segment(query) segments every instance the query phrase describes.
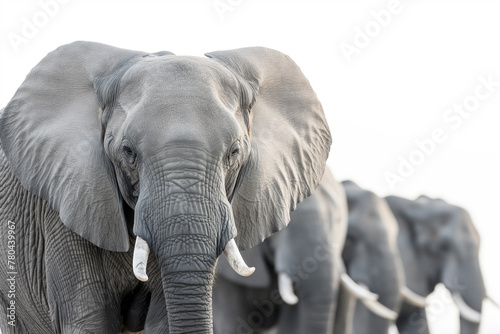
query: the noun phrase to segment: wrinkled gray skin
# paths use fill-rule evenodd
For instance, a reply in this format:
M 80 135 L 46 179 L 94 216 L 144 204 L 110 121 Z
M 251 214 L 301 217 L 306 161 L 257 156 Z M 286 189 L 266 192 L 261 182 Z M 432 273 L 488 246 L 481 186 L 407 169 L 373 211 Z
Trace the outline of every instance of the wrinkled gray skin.
M 275 327 L 276 332 L 280 334 L 287 333 L 331 333 L 333 329 L 340 273 L 344 271 L 340 254 L 344 242 L 347 225 L 347 209 L 343 189 L 333 178 L 331 173 L 327 171 L 319 188 L 308 198 L 302 202 L 292 214 L 289 226 L 283 230 L 269 238 L 262 244 L 242 253 L 248 265 L 256 266 L 256 277 L 241 277 L 234 275 L 224 258 L 220 259 L 217 269 L 218 273 L 214 287 L 214 325 L 216 334 L 255 333 L 267 333 L 266 329 Z M 277 281 L 279 272 L 287 273 L 294 283 L 294 291 L 299 303 L 289 306 L 281 299 Z
M 33 69 L 0 116 L 0 271 L 1 309 L 5 310 L 10 302 L 7 269 L 8 221 L 15 222 L 15 291 L 16 327 L 7 326 L 5 316 L 0 317 L 2 333 L 118 333 L 121 325 L 130 330 L 145 329 L 145 333 L 212 333 L 211 293 L 216 259 L 232 237 L 241 249 L 253 246 L 288 224 L 290 211 L 317 186 L 323 172 L 330 145 L 330 135 L 321 106 L 307 80 L 290 58 L 276 51 L 263 48 L 250 48 L 209 53 L 208 58 L 177 56 L 167 52 L 153 54 L 116 48 L 96 43 L 76 42 L 54 50 Z M 132 254 L 136 235 L 146 240 L 151 250 L 147 283 L 140 283 L 132 274 Z
M 400 289 L 404 283 L 404 271 L 397 245 L 398 225 L 385 200 L 379 197 L 374 193 L 361 188 L 352 181 L 342 181 L 346 194 L 349 214 L 347 236 L 342 255 L 348 275 L 358 284 L 364 284 L 371 292 L 376 293 L 379 297 L 378 301 L 391 310 L 399 312 L 401 301 Z M 395 322 L 383 318 L 373 313 L 359 300 L 355 302 L 348 300 L 341 307 L 355 307 L 352 320 L 352 327 L 355 334 L 388 333 L 390 325 Z
M 438 283 L 443 283 L 451 293 L 460 293 L 467 304 L 475 310 L 480 312 L 485 294 L 485 289 L 478 259 L 479 241 L 479 236 L 468 213 L 464 209 L 450 204 L 440 199 L 433 199 L 423 196 L 414 201 L 389 195 L 386 199 L 399 224 L 398 245 L 404 266 L 407 286 L 413 291 L 422 296 L 426 296 L 430 294 Z M 429 333 L 428 326 L 424 309 L 403 303 L 400 315 L 397 321 L 397 327 L 401 333 Z M 478 333 L 479 325 L 460 318 L 460 334 L 466 334 Z

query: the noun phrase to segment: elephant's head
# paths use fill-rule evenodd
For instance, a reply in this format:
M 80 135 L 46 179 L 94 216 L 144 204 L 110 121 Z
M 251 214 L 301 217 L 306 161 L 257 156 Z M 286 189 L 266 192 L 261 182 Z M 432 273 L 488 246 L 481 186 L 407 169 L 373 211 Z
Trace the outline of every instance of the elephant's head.
M 334 178 L 331 172 L 327 169 L 324 174 L 320 185 L 311 196 L 304 200 L 291 215 L 291 222 L 286 228 L 275 234 L 256 247 L 243 252 L 244 259 L 249 263 L 254 264 L 259 272 L 249 277 L 238 276 L 230 268 L 227 262 L 222 259 L 218 263 L 218 275 L 223 279 L 215 288 L 229 291 L 227 284 L 231 283 L 244 288 L 248 288 L 257 295 L 269 288 L 269 300 L 276 300 L 272 289 L 277 282 L 278 292 L 286 306 L 281 306 L 279 310 L 279 332 L 324 333 L 333 326 L 333 311 L 337 294 L 341 265 L 341 251 L 347 227 L 347 209 L 344 192 L 341 186 Z M 237 319 L 228 319 L 222 311 L 228 306 L 224 306 L 217 310 L 217 322 L 228 321 L 237 321 Z M 222 304 L 221 297 L 217 297 L 215 302 Z
M 404 272 L 397 246 L 397 238 L 398 228 L 397 223 L 386 202 L 375 194 L 360 187 L 352 181 L 342 181 L 346 194 L 349 213 L 349 220 L 347 236 L 342 255 L 348 275 L 357 283 L 378 296 L 376 301 L 362 297 L 356 308 L 354 319 L 354 328 L 356 333 L 387 332 L 391 321 L 396 320 L 401 301 L 400 291 L 404 283 Z
M 328 168 L 324 174 L 320 185 L 312 195 L 301 203 L 292 214 L 289 226 L 266 240 L 273 265 L 278 278 L 279 291 L 285 303 L 293 305 L 299 301 L 314 304 L 319 308 L 331 302 L 334 284 L 338 279 L 340 264 L 340 252 L 344 239 L 347 223 L 347 209 L 343 189 Z M 317 293 L 318 286 L 322 287 L 322 293 Z M 297 291 L 294 292 L 294 284 Z
M 479 245 L 479 235 L 467 211 L 462 208 L 450 204 L 440 199 L 433 199 L 423 196 L 413 201 L 391 195 L 387 200 L 398 221 L 400 228 L 400 246 L 402 252 L 411 252 L 416 254 L 418 269 L 424 273 L 427 293 L 432 291 L 437 283 L 443 283 L 450 291 L 459 309 L 461 317 L 461 327 L 475 327 L 475 330 L 462 332 L 476 332 L 480 317 L 482 302 L 485 296 L 485 290 L 478 257 Z
M 99 247 L 112 251 L 128 251 L 129 239 L 124 212 L 125 205 L 135 210 L 133 231 L 137 237 L 136 275 L 146 280 L 144 268 L 149 247 L 159 260 L 171 331 L 178 333 L 194 329 L 211 333 L 211 287 L 216 259 L 226 249 L 229 260 L 240 273 L 248 274 L 252 271 L 242 263 L 236 247 L 249 248 L 288 224 L 291 210 L 315 188 L 322 176 L 331 141 L 328 127 L 321 106 L 307 80 L 290 58 L 276 51 L 263 48 L 249 48 L 208 53 L 208 58 L 178 56 L 165 52 L 152 54 L 121 49 L 95 43 L 77 42 L 59 48 L 48 55 L 33 69 L 5 109 L 0 120 L 0 140 L 12 170 L 25 188 L 49 202 L 66 226 Z

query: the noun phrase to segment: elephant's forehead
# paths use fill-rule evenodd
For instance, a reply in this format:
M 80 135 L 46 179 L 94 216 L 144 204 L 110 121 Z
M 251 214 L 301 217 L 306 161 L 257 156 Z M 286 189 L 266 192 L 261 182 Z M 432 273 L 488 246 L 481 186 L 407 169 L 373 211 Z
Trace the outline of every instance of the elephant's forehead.
M 430 201 L 422 204 L 421 209 L 421 211 L 426 213 L 429 217 L 434 217 L 438 218 L 442 217 L 449 216 L 457 212 L 458 213 L 454 206 L 439 200 L 432 200 Z
M 162 110 L 175 108 L 192 111 L 224 109 L 235 111 L 238 107 L 240 90 L 238 80 L 228 69 L 212 60 L 198 57 L 180 56 L 167 55 L 162 57 L 146 58 L 131 67 L 123 77 L 120 84 L 122 93 L 119 99 L 121 105 L 130 110 L 140 105 L 141 108 L 150 110 L 155 109 Z
M 131 67 L 124 76 L 123 80 L 128 83 L 135 83 L 140 82 L 144 87 L 151 88 L 155 87 L 176 86 L 181 83 L 188 83 L 194 87 L 205 87 L 213 85 L 224 85 L 229 87 L 237 85 L 237 80 L 228 69 L 211 59 L 191 56 L 183 56 L 167 55 L 162 57 L 145 58 Z
M 169 55 L 145 60 L 131 67 L 123 77 L 120 85 L 119 104 L 127 116 L 124 126 L 124 134 L 132 138 L 139 138 L 153 149 L 164 146 L 168 142 L 187 142 L 195 140 L 217 148 L 232 142 L 241 133 L 241 128 L 234 115 L 239 108 L 238 83 L 236 79 L 228 70 L 208 59 L 192 57 L 182 57 Z

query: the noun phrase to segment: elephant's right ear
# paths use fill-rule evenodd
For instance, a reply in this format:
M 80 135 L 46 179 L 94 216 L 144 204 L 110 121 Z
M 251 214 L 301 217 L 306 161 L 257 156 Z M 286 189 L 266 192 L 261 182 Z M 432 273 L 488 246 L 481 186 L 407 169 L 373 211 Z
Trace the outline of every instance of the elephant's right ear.
M 46 200 L 58 212 L 63 223 L 76 233 L 98 246 L 111 251 L 127 251 L 129 246 L 127 228 L 113 167 L 105 154 L 103 143 L 102 111 L 93 84 L 98 78 L 108 76 L 142 57 L 145 53 L 120 49 L 96 43 L 76 42 L 61 47 L 50 53 L 32 70 L 0 116 L 0 135 L 1 147 L 7 157 L 12 171 L 24 188 Z
M 232 205 L 238 232 L 236 242 L 240 248 L 248 248 L 261 242 L 271 234 L 284 228 L 290 222 L 290 212 L 295 209 L 296 205 L 311 194 L 317 187 L 322 177 L 331 145 L 331 136 L 322 107 L 308 81 L 295 62 L 285 55 L 275 50 L 259 47 L 211 52 L 206 55 L 228 68 L 246 87 L 250 87 L 251 94 L 255 99 L 250 108 L 251 126 L 251 155 L 244 167 L 244 176 L 234 197 Z

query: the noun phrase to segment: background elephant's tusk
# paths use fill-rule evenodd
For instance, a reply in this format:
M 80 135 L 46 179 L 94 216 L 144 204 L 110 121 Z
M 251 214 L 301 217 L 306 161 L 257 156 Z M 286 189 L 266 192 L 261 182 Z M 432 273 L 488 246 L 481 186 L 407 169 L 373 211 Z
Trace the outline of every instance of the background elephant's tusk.
M 294 294 L 293 284 L 292 280 L 288 274 L 281 272 L 278 275 L 278 285 L 280 294 L 282 298 L 286 303 L 290 305 L 294 305 L 299 301 L 298 297 Z
M 341 276 L 341 285 L 349 292 L 357 298 L 363 300 L 370 300 L 375 301 L 378 299 L 378 295 L 374 293 L 373 293 L 366 288 L 359 285 L 350 278 L 346 273 L 342 273 Z
M 374 294 L 377 296 L 377 300 L 369 299 L 361 299 L 361 302 L 372 312 L 376 315 L 384 319 L 390 320 L 394 320 L 398 318 L 398 313 L 390 309 L 378 301 L 378 295 Z M 362 284 L 357 284 L 363 289 L 364 289 L 369 292 L 372 293 L 368 287 L 366 285 Z
M 459 310 L 460 316 L 464 319 L 472 323 L 480 323 L 481 317 L 481 313 L 471 308 L 465 301 L 462 296 L 459 292 L 452 292 L 452 295 L 453 299 Z
M 235 272 L 242 276 L 250 276 L 255 271 L 255 267 L 248 267 L 244 261 L 233 238 L 227 244 L 224 250 L 224 253 L 228 262 L 232 268 Z
M 361 300 L 364 305 L 372 312 L 378 316 L 384 319 L 391 320 L 396 320 L 398 316 L 398 313 L 390 309 L 384 305 L 377 301 L 369 300 Z
M 488 300 L 495 306 L 498 308 L 500 308 L 500 304 L 495 300 L 491 298 L 491 297 L 487 295 L 486 298 Z
M 404 301 L 411 305 L 416 306 L 421 308 L 425 308 L 427 305 L 426 297 L 422 296 L 419 295 L 412 291 L 411 291 L 408 287 L 404 286 L 400 288 L 400 293 Z
M 150 250 L 148 245 L 146 241 L 137 235 L 134 251 L 133 258 L 133 266 L 134 276 L 141 281 L 148 281 L 148 277 L 146 273 L 147 262 Z

